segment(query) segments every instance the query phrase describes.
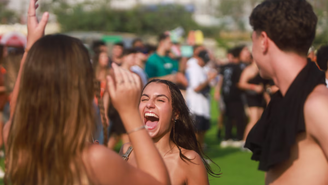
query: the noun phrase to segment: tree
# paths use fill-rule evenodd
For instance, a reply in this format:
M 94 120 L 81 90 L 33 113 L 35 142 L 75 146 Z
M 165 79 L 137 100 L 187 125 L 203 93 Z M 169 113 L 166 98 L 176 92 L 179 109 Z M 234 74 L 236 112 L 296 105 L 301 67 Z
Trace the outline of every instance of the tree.
M 96 6 L 92 4 L 81 3 L 73 6 L 65 3 L 61 3 L 61 6 L 55 9 L 55 14 L 57 15 L 57 19 L 61 26 L 63 31 L 73 31 L 77 30 L 88 31 L 122 32 L 129 32 L 142 35 L 145 34 L 158 34 L 165 31 L 173 29 L 181 25 L 186 30 L 198 29 L 199 27 L 192 18 L 192 13 L 186 11 L 183 6 L 175 5 L 167 5 L 145 6 L 138 6 L 130 10 L 120 10 L 112 9 L 107 6 Z
M 243 21 L 244 15 L 245 17 L 244 5 L 246 4 L 244 0 L 220 0 L 220 3 L 219 3 L 217 16 L 220 18 L 227 17 L 229 17 L 234 21 L 230 23 L 233 24 L 239 30 L 245 31 L 245 22 Z
M 315 12 L 318 17 L 317 34 L 316 39 L 315 37 L 314 45 L 318 45 L 328 44 L 328 11 L 327 13 L 328 7 L 328 2 L 325 0 L 311 0 L 310 2 L 313 6 Z
M 1 0 L 0 3 L 0 22 L 3 24 L 9 24 L 14 23 L 19 21 L 18 15 L 13 11 L 8 9 L 7 10 L 7 5 L 9 1 L 7 0 Z

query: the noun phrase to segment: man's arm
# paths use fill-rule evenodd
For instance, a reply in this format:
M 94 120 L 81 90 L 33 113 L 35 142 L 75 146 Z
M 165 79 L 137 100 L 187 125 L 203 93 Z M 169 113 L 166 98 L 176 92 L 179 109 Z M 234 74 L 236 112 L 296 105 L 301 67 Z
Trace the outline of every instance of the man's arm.
M 328 159 L 328 144 L 327 146 L 328 137 L 328 89 L 323 85 L 321 85 L 315 88 L 315 89 L 309 96 L 305 103 L 304 108 L 304 113 L 307 132 L 316 140 L 321 147 L 327 159 Z
M 205 79 L 207 80 L 195 88 L 194 89 L 195 92 L 200 92 L 201 91 L 208 86 L 211 80 L 209 79 Z
M 215 87 L 214 97 L 216 101 L 219 101 L 220 99 L 221 90 L 223 82 L 223 75 L 220 74 L 218 83 L 217 84 Z
M 254 66 L 248 66 L 241 74 L 240 79 L 238 85 L 239 88 L 243 90 L 251 90 L 256 92 L 259 93 L 263 92 L 263 85 L 257 85 L 248 83 L 248 81 L 255 77 L 256 77 L 257 73 L 258 73 L 258 69 L 253 67 Z
M 200 79 L 200 75 L 203 75 L 202 71 L 200 69 L 190 66 L 187 69 L 186 73 L 188 74 L 188 78 L 189 82 L 188 83 L 189 87 L 193 89 L 197 93 L 201 91 L 208 86 L 212 79 L 213 80 L 217 75 L 217 73 L 215 72 L 209 72 L 205 81 L 201 81 Z
M 199 92 L 201 91 L 208 86 L 211 81 L 217 76 L 217 73 L 211 72 L 208 74 L 208 76 L 205 82 L 204 82 L 195 88 L 194 89 L 195 92 Z

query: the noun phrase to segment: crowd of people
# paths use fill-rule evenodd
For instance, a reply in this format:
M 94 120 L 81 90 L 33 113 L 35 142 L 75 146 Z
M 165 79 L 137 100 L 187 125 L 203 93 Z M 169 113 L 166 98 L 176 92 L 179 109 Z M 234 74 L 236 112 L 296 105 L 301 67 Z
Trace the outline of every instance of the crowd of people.
M 64 35 L 43 35 L 50 14 L 45 13 L 39 22 L 36 16 L 37 0 L 30 0 L 28 15 L 28 41 L 25 49 L 1 47 L 0 76 L 0 144 L 5 146 L 6 169 L 5 182 L 9 184 L 169 184 L 209 185 L 208 174 L 219 178 L 222 173 L 210 167 L 216 164 L 203 153 L 208 147 L 205 142 L 206 133 L 211 127 L 210 119 L 211 89 L 214 89 L 214 100 L 219 102 L 218 136 L 221 140 L 221 147 L 237 147 L 253 153 L 252 159 L 259 161 L 259 169 L 266 172 L 266 184 L 327 184 L 328 128 L 326 123 L 328 107 L 328 46 L 321 46 L 315 55 L 308 55 L 315 35 L 317 18 L 310 4 L 303 0 L 267 0 L 258 5 L 253 11 L 250 17 L 250 23 L 254 30 L 252 37 L 252 53 L 247 45 L 241 45 L 228 49 L 225 61 L 216 59 L 211 51 L 203 45 L 193 45 L 193 56 L 187 57 L 181 55 L 176 44 L 172 43 L 169 32 L 159 34 L 157 47 L 145 43 L 139 38 L 134 40 L 131 48 L 126 48 L 122 42 L 115 43 L 110 52 L 108 46 L 103 41 L 94 41 L 91 53 L 80 40 Z M 123 144 L 118 155 L 114 150 L 120 140 Z
M 219 80 L 215 88 L 215 99 L 219 101 L 221 114 L 218 125 L 219 125 L 218 136 L 220 138 L 222 134 L 223 127 L 224 125 L 225 134 L 222 142 L 221 143 L 221 147 L 237 147 L 243 150 L 246 138 L 249 132 L 261 116 L 264 109 L 270 100 L 270 96 L 278 90 L 274 84 L 273 80 L 263 79 L 260 75 L 259 70 L 254 60 L 248 47 L 244 45 L 240 45 L 228 50 L 227 55 L 228 63 L 219 66 L 220 73 Z M 236 136 L 234 136 L 232 130 L 234 125 L 236 128 Z

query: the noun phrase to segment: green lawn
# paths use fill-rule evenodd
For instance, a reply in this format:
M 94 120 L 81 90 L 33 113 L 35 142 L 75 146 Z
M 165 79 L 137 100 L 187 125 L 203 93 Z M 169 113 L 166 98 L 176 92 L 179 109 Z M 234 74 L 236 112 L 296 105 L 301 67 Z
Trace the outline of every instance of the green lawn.
M 4 160 L 2 157 L 0 160 L 0 167 L 4 170 L 5 169 L 4 166 Z M 3 179 L 0 179 L 0 185 L 4 185 Z
M 211 121 L 212 125 L 209 131 L 206 136 L 206 142 L 208 146 L 206 153 L 215 163 L 219 165 L 222 174 L 220 178 L 214 178 L 210 176 L 210 184 L 213 185 L 247 185 L 264 185 L 264 173 L 257 170 L 258 166 L 257 162 L 251 160 L 251 153 L 247 152 L 243 152 L 239 149 L 233 148 L 226 148 L 224 149 L 220 148 L 219 143 L 220 142 L 216 136 L 217 130 L 217 119 L 219 112 L 217 108 L 218 107 L 216 102 L 212 102 L 211 107 Z M 218 169 L 215 165 L 211 165 L 214 169 Z
M 206 136 L 206 142 L 208 146 L 206 153 L 215 163 L 219 165 L 222 174 L 220 178 L 214 178 L 210 176 L 210 184 L 213 185 L 264 185 L 264 173 L 257 170 L 258 163 L 250 160 L 251 156 L 251 153 L 245 152 L 241 152 L 240 149 L 230 148 L 221 149 L 219 145 L 219 141 L 216 136 L 217 130 L 217 118 L 219 113 L 216 102 L 212 102 L 212 110 L 211 114 L 212 116 L 211 121 L 212 125 L 209 131 Z M 213 169 L 217 172 L 219 172 L 219 168 L 212 164 Z M 4 169 L 3 158 L 0 161 L 0 166 Z M 0 178 L 0 185 L 3 185 L 3 182 Z M 116 146 L 117 150 L 119 150 L 119 146 Z

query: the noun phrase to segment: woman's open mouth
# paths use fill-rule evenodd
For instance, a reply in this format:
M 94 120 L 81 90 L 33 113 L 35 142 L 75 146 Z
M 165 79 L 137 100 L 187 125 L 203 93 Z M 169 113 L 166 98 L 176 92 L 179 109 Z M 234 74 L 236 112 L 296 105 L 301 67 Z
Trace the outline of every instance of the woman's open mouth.
M 149 130 L 151 130 L 155 129 L 158 124 L 159 120 L 159 116 L 156 114 L 152 112 L 145 112 L 144 117 L 144 122 L 146 126 L 146 128 Z

